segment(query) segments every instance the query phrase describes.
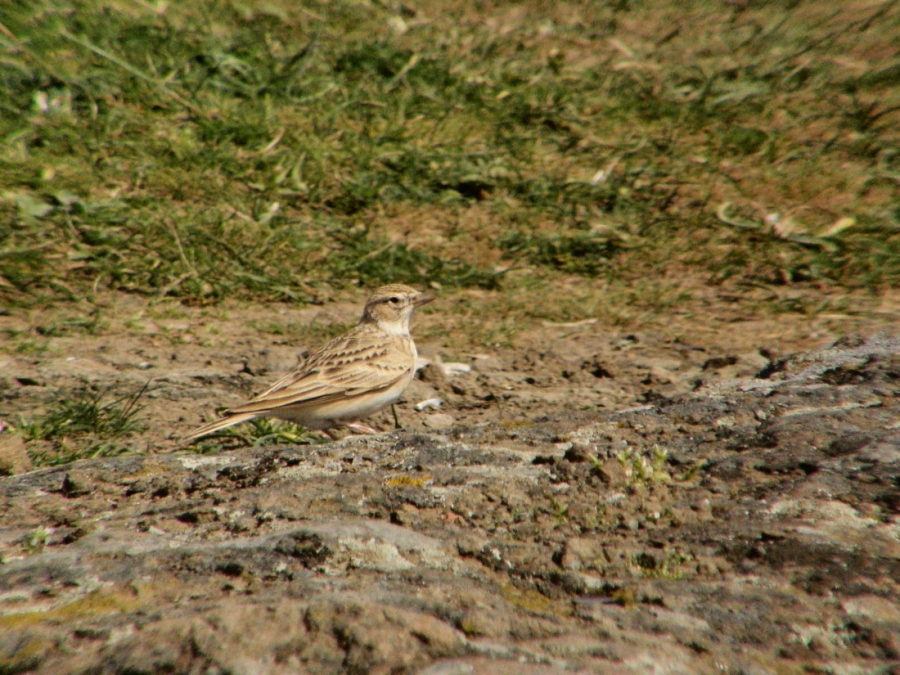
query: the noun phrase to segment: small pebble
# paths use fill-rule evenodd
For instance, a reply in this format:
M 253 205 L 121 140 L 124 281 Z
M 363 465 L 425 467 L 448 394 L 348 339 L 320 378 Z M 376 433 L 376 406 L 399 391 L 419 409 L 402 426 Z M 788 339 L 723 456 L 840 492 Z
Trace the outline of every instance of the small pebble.
M 439 409 L 442 403 L 441 399 L 437 398 L 432 398 L 421 401 L 415 405 L 415 409 L 420 412 L 428 408 Z
M 455 424 L 455 419 L 450 415 L 442 413 L 438 413 L 425 416 L 423 423 L 426 427 L 433 429 L 447 429 L 451 427 Z

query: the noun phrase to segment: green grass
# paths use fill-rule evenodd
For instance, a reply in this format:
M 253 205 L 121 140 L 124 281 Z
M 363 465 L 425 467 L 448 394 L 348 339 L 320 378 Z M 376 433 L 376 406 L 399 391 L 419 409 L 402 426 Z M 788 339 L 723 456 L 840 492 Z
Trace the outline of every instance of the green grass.
M 894 45 L 900 30 L 900 9 L 892 2 L 860 8 L 840 1 L 776 3 L 541 3 L 484 8 L 443 1 L 400 14 L 386 4 L 195 1 L 172 3 L 27 0 L 0 8 L 0 303 L 22 305 L 88 298 L 105 289 L 208 303 L 231 297 L 309 301 L 320 286 L 377 285 L 388 281 L 490 289 L 519 283 L 498 273 L 496 263 L 630 283 L 675 265 L 697 269 L 719 283 L 736 277 L 771 283 L 812 282 L 878 289 L 900 281 L 900 114 L 900 69 Z M 752 227 L 736 227 L 715 216 L 726 203 Z M 483 215 L 478 233 L 455 225 L 475 207 Z M 793 218 L 790 237 L 772 226 L 774 213 Z M 415 238 L 427 212 L 437 236 Z M 841 218 L 854 218 L 854 225 L 822 237 Z
M 29 452 L 35 466 L 53 466 L 87 458 L 118 455 L 132 451 L 122 441 L 130 435 L 143 431 L 147 427 L 137 418 L 142 409 L 137 404 L 147 387 L 130 396 L 123 397 L 104 403 L 107 392 L 86 387 L 58 401 L 43 415 L 36 419 L 20 421 L 19 426 L 26 441 L 50 441 L 52 449 Z
M 524 257 L 533 264 L 546 266 L 568 272 L 588 276 L 596 276 L 602 274 L 609 265 L 610 261 L 622 247 L 621 242 L 617 237 L 587 232 L 578 232 L 561 235 L 550 235 L 512 230 L 501 238 L 499 244 L 509 257 Z
M 228 447 L 239 447 L 243 446 L 256 447 L 269 444 L 314 444 L 320 440 L 319 436 L 308 432 L 305 428 L 299 425 L 270 418 L 261 418 L 247 423 L 228 428 L 209 437 L 198 441 L 191 449 L 199 454 L 218 453 L 223 449 L 223 440 Z

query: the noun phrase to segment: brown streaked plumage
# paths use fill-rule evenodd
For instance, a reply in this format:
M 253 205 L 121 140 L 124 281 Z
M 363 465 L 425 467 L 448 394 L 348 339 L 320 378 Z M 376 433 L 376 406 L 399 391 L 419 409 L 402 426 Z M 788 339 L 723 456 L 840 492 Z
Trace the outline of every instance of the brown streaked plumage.
M 222 419 L 199 427 L 184 438 L 182 443 L 190 443 L 204 436 L 240 423 L 263 417 L 272 417 L 297 423 L 311 429 L 329 429 L 372 414 L 396 401 L 413 378 L 417 354 L 415 345 L 409 334 L 409 325 L 414 309 L 434 299 L 432 295 L 421 293 L 403 284 L 392 284 L 378 288 L 367 301 L 359 324 L 352 330 L 328 343 L 293 371 L 247 403 L 227 411 Z

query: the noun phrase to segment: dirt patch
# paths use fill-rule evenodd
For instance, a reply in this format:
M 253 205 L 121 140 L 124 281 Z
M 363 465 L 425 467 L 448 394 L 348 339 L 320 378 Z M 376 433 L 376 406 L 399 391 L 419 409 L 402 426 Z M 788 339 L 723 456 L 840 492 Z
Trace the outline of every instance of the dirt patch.
M 421 356 L 436 365 L 422 370 L 397 408 L 399 423 L 406 429 L 449 428 L 456 425 L 526 422 L 554 412 L 587 411 L 607 412 L 658 401 L 722 379 L 753 376 L 792 351 L 827 344 L 854 330 L 874 331 L 897 315 L 890 295 L 881 300 L 884 311 L 880 316 L 870 299 L 858 298 L 872 309 L 865 315 L 824 315 L 811 318 L 786 315 L 748 317 L 745 297 L 739 307 L 698 284 L 692 298 L 681 303 L 682 311 L 615 329 L 599 320 L 564 322 L 537 321 L 518 312 L 507 294 L 473 292 L 452 294 L 416 318 L 413 331 Z M 209 308 L 185 306 L 175 302 L 150 302 L 129 296 L 110 296 L 97 307 L 68 306 L 0 316 L 0 330 L 11 336 L 0 354 L 0 418 L 14 424 L 35 419 L 69 395 L 88 386 L 105 393 L 104 402 L 135 395 L 146 387 L 139 402 L 147 429 L 139 437 L 143 451 L 173 451 L 178 438 L 220 409 L 238 404 L 267 387 L 307 353 L 357 321 L 362 293 L 353 293 L 319 306 L 227 304 Z M 376 427 L 394 429 L 394 418 L 389 410 L 374 419 Z M 440 398 L 441 408 L 415 409 L 417 402 Z M 79 323 L 92 313 L 100 315 L 89 332 Z M 442 362 L 462 364 L 463 368 L 444 376 Z M 564 282 L 555 288 L 563 296 L 571 291 Z M 853 375 L 834 372 L 833 382 Z
M 4 564 L 0 571 L 0 660 L 8 672 L 76 673 L 102 667 L 108 672 L 558 672 L 562 670 L 633 672 L 794 672 L 827 667 L 869 672 L 888 669 L 900 658 L 900 549 L 898 542 L 900 341 L 887 335 L 841 341 L 820 350 L 780 358 L 735 336 L 734 348 L 672 340 L 652 331 L 610 336 L 590 324 L 536 327 L 515 349 L 452 354 L 472 370 L 451 376 L 435 365 L 424 369 L 399 409 L 404 430 L 321 445 L 247 448 L 215 456 L 137 455 L 84 461 L 0 480 Z M 146 336 L 139 355 L 111 341 L 90 356 L 105 369 L 65 372 L 66 359 L 34 362 L 33 380 L 7 400 L 20 405 L 37 387 L 59 386 L 88 372 L 136 384 L 150 371 L 128 361 L 140 357 L 160 370 L 154 412 L 153 444 L 195 423 L 197 411 L 243 396 L 294 358 L 287 344 L 270 347 L 272 363 L 247 369 L 239 354 L 251 345 L 232 338 L 230 351 L 188 341 L 178 345 L 179 367 L 170 366 L 170 341 Z M 413 409 L 422 397 L 441 398 L 441 412 Z M 450 415 L 451 423 L 429 428 L 436 415 Z

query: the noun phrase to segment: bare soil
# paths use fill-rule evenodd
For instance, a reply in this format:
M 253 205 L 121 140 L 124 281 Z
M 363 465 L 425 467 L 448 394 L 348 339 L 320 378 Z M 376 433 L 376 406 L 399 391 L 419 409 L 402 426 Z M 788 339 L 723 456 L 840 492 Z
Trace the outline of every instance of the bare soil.
M 502 292 L 468 291 L 454 293 L 427 308 L 414 319 L 413 333 L 422 359 L 435 363 L 461 363 L 472 369 L 466 376 L 446 377 L 438 366 L 424 369 L 395 409 L 402 429 L 428 428 L 431 409 L 418 413 L 413 405 L 428 398 L 442 398 L 441 412 L 460 425 L 528 421 L 547 413 L 580 411 L 610 412 L 690 391 L 716 379 L 752 376 L 772 361 L 800 350 L 824 346 L 848 334 L 871 334 L 898 324 L 900 295 L 890 292 L 879 296 L 816 288 L 786 288 L 781 295 L 800 304 L 824 304 L 838 297 L 853 308 L 843 313 L 787 314 L 747 311 L 754 298 L 771 300 L 772 289 L 715 288 L 693 279 L 681 283 L 691 297 L 656 314 L 622 307 L 623 325 L 612 326 L 604 319 L 560 323 L 523 318 Z M 95 304 L 70 304 L 0 315 L 0 333 L 8 336 L 0 353 L 0 418 L 15 425 L 20 418 L 34 419 L 63 397 L 87 385 L 110 391 L 106 400 L 148 389 L 141 400 L 148 429 L 134 443 L 142 451 L 165 452 L 177 449 L 179 437 L 201 422 L 261 391 L 324 342 L 357 322 L 365 290 L 325 299 L 321 305 L 261 304 L 230 302 L 208 307 L 190 307 L 172 300 L 148 301 L 137 296 L 111 295 Z M 389 409 L 373 419 L 374 426 L 389 430 L 396 425 Z M 555 290 L 562 301 L 572 290 L 564 281 Z M 537 302 L 554 301 L 544 292 Z M 93 321 L 90 331 L 78 327 Z
M 149 383 L 142 415 L 150 429 L 128 441 L 136 454 L 29 471 L 27 447 L 13 429 L 0 434 L 0 457 L 9 475 L 0 482 L 0 672 L 75 673 L 523 673 L 578 672 L 638 673 L 895 672 L 900 665 L 900 354 L 893 295 L 853 299 L 866 314 L 748 315 L 720 289 L 699 293 L 665 316 L 619 328 L 598 321 L 560 324 L 527 323 L 493 343 L 471 339 L 476 330 L 495 331 L 494 295 L 478 292 L 452 295 L 415 320 L 414 332 L 426 365 L 397 408 L 400 431 L 388 410 L 373 420 L 385 433 L 322 444 L 246 447 L 204 457 L 178 447 L 177 438 L 220 408 L 240 402 L 293 366 L 301 353 L 356 319 L 361 292 L 310 307 L 233 305 L 201 308 L 122 297 L 111 299 L 93 334 L 71 330 L 44 338 L 36 327 L 62 326 L 79 312 L 77 306 L 0 317 L 12 341 L 0 357 L 1 418 L 14 424 L 52 407 L 59 396 L 87 383 L 124 395 Z M 439 397 L 441 408 L 416 411 L 416 402 Z M 453 362 L 472 370 L 450 375 Z

